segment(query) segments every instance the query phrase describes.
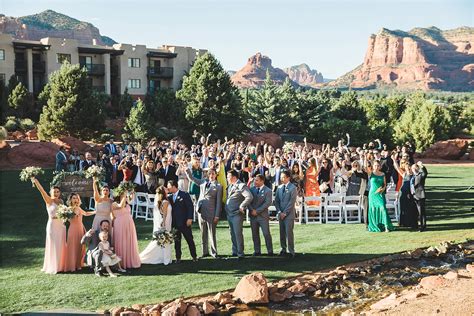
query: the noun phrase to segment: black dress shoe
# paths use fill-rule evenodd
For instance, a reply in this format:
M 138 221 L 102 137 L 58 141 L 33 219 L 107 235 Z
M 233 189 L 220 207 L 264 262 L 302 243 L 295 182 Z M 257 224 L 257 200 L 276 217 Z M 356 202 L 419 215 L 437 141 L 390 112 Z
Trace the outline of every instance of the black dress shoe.
M 176 259 L 175 263 L 178 264 L 182 263 L 181 262 L 181 259 Z
M 283 251 L 282 250 L 279 254 L 279 256 L 286 256 L 287 254 L 287 252 Z
M 254 252 L 252 256 L 257 257 L 255 256 L 260 256 L 263 255 L 259 252 Z
M 195 256 L 192 260 L 193 262 L 197 262 L 198 260 L 197 256 L 196 258 Z
M 275 253 L 271 252 L 266 255 L 270 257 L 274 256 L 274 254 Z

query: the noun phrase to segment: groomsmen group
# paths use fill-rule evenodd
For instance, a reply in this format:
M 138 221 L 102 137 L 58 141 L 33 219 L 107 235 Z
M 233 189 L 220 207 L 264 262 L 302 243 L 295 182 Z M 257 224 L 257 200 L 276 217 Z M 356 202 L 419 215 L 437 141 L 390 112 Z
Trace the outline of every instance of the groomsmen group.
M 273 203 L 276 207 L 280 230 L 280 241 L 281 247 L 280 256 L 295 257 L 294 238 L 293 231 L 296 212 L 295 206 L 297 197 L 297 187 L 290 182 L 290 172 L 283 168 L 280 173 L 279 185 L 276 190 L 274 204 L 272 190 L 265 184 L 266 178 L 263 174 L 255 174 L 254 185 L 250 187 L 239 179 L 237 171 L 231 169 L 227 173 L 227 181 L 228 185 L 225 204 L 223 201 L 223 187 L 217 180 L 217 173 L 215 169 L 209 169 L 205 179 L 196 179 L 186 165 L 180 166 L 186 174 L 189 180 L 200 186 L 200 194 L 193 208 L 188 201 L 186 211 L 173 208 L 173 217 L 180 217 L 178 213 L 187 215 L 188 224 L 184 225 L 184 218 L 180 220 L 183 225 L 174 226 L 186 239 L 193 259 L 196 260 L 196 251 L 190 228 L 190 219 L 192 219 L 192 212 L 197 211 L 201 236 L 203 257 L 211 256 L 215 258 L 218 256 L 216 234 L 216 228 L 223 205 L 227 216 L 232 244 L 232 256 L 243 259 L 244 254 L 243 224 L 248 210 L 251 226 L 252 238 L 254 246 L 253 256 L 262 256 L 260 236 L 260 229 L 264 237 L 267 254 L 272 257 L 274 254 L 269 222 L 269 208 Z M 190 201 L 189 194 L 178 190 L 172 181 L 167 187 L 172 193 L 171 204 L 176 203 L 174 196 L 181 192 L 183 200 Z M 175 243 L 177 259 L 179 263 L 181 256 L 181 238 L 177 238 L 179 242 Z M 181 227 L 189 227 L 185 232 Z

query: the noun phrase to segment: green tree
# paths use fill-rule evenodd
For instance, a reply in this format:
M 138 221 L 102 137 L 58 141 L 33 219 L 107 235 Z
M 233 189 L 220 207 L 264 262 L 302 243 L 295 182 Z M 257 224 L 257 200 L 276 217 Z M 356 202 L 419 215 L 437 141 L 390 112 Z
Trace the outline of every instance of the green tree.
M 322 125 L 327 119 L 330 100 L 327 96 L 324 91 L 316 91 L 311 89 L 306 91 L 299 91 L 296 96 L 296 107 L 294 121 L 296 126 L 292 132 L 304 134 L 304 135 L 309 137 L 311 141 L 314 141 L 313 136 L 318 135 L 318 131 Z
M 446 138 L 450 130 L 450 119 L 448 111 L 443 107 L 434 104 L 430 101 L 425 99 L 424 95 L 418 93 L 411 96 L 408 101 L 407 108 L 403 113 L 394 128 L 395 133 L 394 137 L 399 143 L 408 141 L 413 143 L 418 151 L 422 151 L 438 140 Z
M 261 89 L 256 90 L 249 94 L 244 107 L 246 115 L 249 118 L 248 122 L 254 131 L 280 133 L 288 129 L 288 124 L 290 121 L 290 114 L 289 110 L 291 96 L 293 96 L 293 103 L 295 93 L 289 81 L 286 81 L 284 85 L 279 88 L 272 80 L 268 71 L 267 70 L 266 78 Z
M 42 100 L 47 100 L 47 105 L 43 107 L 38 126 L 38 130 L 40 139 L 49 139 L 60 136 L 67 135 L 82 138 L 92 137 L 98 133 L 104 126 L 105 117 L 104 112 L 104 105 L 106 101 L 104 94 L 97 93 L 92 90 L 87 77 L 87 73 L 85 69 L 81 69 L 79 65 L 72 65 L 66 62 L 62 65 L 60 69 L 51 75 L 49 83 L 43 91 Z
M 119 109 L 120 117 L 123 118 L 131 112 L 129 111 L 133 108 L 134 101 L 133 97 L 128 93 L 128 88 L 126 87 L 123 94 L 120 97 L 119 105 Z
M 152 135 L 154 126 L 152 118 L 145 104 L 142 100 L 138 100 L 135 104 L 130 111 L 130 115 L 126 120 L 125 127 L 125 131 L 129 133 L 133 139 L 139 141 L 143 143 L 149 139 Z
M 31 103 L 31 98 L 29 93 L 24 85 L 21 82 L 13 89 L 8 97 L 8 103 L 12 113 L 13 114 L 18 117 L 23 118 L 28 111 Z
M 149 112 L 151 115 L 160 126 L 170 128 L 182 127 L 186 123 L 185 116 L 185 109 L 182 101 L 176 98 L 176 94 L 173 90 L 169 89 L 159 89 L 149 96 L 149 103 L 146 104 Z
M 236 136 L 244 133 L 243 116 L 243 110 L 241 98 L 238 90 L 232 83 L 229 75 L 223 68 L 217 59 L 211 53 L 206 53 L 198 58 L 195 62 L 188 75 L 183 77 L 183 84 L 181 89 L 177 92 L 176 97 L 184 103 L 185 107 L 185 116 L 187 121 L 199 132 L 205 134 L 212 133 L 219 137 L 228 136 Z

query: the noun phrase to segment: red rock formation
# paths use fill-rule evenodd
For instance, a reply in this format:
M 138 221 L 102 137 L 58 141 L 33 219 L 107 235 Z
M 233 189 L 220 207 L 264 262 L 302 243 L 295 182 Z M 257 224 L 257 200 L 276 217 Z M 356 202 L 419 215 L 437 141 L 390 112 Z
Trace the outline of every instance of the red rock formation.
M 285 81 L 288 76 L 284 71 L 278 68 L 274 68 L 272 65 L 272 62 L 270 58 L 261 54 L 260 52 L 255 55 L 250 57 L 246 65 L 241 69 L 232 75 L 231 79 L 234 84 L 235 85 L 240 88 L 257 88 L 262 86 L 266 78 L 266 73 L 268 71 L 272 80 L 277 84 L 281 84 Z
M 373 88 L 386 86 L 404 89 L 416 89 L 429 90 L 434 89 L 460 91 L 474 91 L 474 27 L 462 27 L 457 29 L 445 31 L 440 30 L 435 27 L 429 28 L 416 28 L 408 32 L 383 29 L 377 34 L 369 37 L 367 52 L 363 64 L 349 73 L 326 85 L 332 87 Z
M 302 65 L 293 66 L 283 69 L 284 72 L 288 74 L 289 78 L 293 81 L 302 86 L 308 86 L 312 87 L 316 86 L 316 84 L 324 82 L 323 75 L 316 70 L 311 69 L 308 65 L 303 63 Z
M 435 143 L 428 148 L 426 150 L 423 154 L 423 157 L 428 158 L 435 158 L 442 159 L 455 160 L 459 159 L 467 152 L 468 146 L 468 140 L 464 139 L 450 139 L 452 140 L 440 141 Z

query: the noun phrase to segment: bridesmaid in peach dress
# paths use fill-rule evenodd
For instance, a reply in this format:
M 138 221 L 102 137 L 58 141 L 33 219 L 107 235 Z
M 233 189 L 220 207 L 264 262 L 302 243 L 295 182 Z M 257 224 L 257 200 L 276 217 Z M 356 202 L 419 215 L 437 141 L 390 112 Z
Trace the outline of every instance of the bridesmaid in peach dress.
M 114 235 L 113 239 L 115 252 L 122 260 L 122 266 L 124 269 L 133 268 L 139 268 L 141 264 L 138 247 L 137 235 L 129 204 L 128 203 L 133 200 L 134 194 L 129 198 L 127 192 L 123 192 L 118 198 L 120 199 L 120 203 L 114 202 L 112 205 L 112 209 L 114 220 L 113 224 L 114 230 Z
M 80 207 L 81 203 L 80 196 L 76 193 L 71 193 L 68 199 L 67 204 L 72 208 L 76 215 L 70 221 L 70 225 L 67 234 L 67 246 L 66 267 L 66 271 L 70 272 L 78 270 L 81 270 L 83 263 L 86 251 L 85 247 L 81 243 L 81 239 L 86 233 L 86 231 L 82 221 L 83 216 L 90 216 L 95 214 L 95 212 L 86 212 Z
M 49 274 L 54 274 L 65 271 L 66 241 L 66 228 L 61 220 L 56 218 L 57 205 L 64 204 L 60 198 L 61 194 L 59 187 L 51 187 L 51 195 L 48 195 L 40 183 L 36 178 L 32 178 L 33 182 L 41 194 L 46 204 L 48 215 L 48 220 L 46 228 L 46 236 L 44 262 L 42 271 Z
M 311 158 L 309 161 L 310 165 L 306 171 L 305 178 L 305 196 L 309 197 L 312 196 L 320 196 L 319 184 L 318 183 L 317 178 L 318 170 L 315 158 Z M 321 203 L 318 201 L 310 201 L 306 204 L 311 205 L 318 205 Z

